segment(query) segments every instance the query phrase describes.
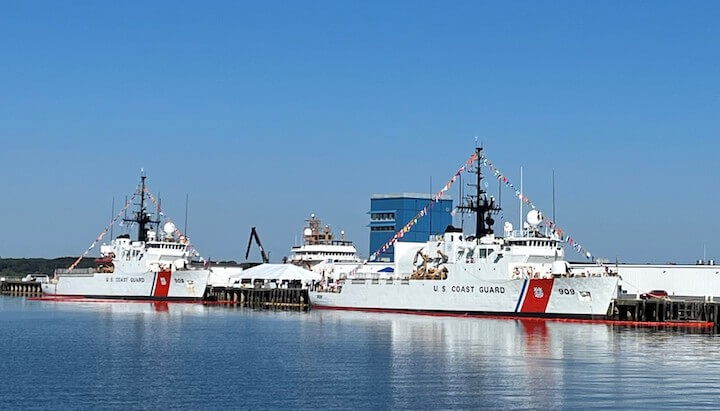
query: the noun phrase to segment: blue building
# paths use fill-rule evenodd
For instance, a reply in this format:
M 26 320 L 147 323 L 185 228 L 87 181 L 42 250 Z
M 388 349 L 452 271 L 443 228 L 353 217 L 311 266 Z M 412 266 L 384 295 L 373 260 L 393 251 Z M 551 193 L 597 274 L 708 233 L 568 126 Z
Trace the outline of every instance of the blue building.
M 432 195 L 416 193 L 403 193 L 401 194 L 375 194 L 371 196 L 370 219 L 370 249 L 369 254 L 375 252 L 412 219 L 417 215 L 420 210 L 431 202 Z M 452 218 L 451 213 L 453 206 L 451 197 L 444 196 L 431 208 L 429 213 L 418 221 L 399 241 L 420 242 L 426 242 L 431 235 L 442 234 L 448 225 L 452 224 Z M 391 247 L 378 257 L 378 261 L 392 261 L 395 248 Z

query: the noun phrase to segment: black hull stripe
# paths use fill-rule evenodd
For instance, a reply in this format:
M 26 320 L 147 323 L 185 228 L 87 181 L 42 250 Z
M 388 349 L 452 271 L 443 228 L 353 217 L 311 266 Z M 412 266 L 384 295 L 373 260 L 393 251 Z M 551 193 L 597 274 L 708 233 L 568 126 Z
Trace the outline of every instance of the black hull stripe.
M 157 277 L 158 273 L 156 272 L 154 273 L 153 282 L 150 295 L 153 296 L 154 296 L 155 292 L 155 288 L 157 283 Z

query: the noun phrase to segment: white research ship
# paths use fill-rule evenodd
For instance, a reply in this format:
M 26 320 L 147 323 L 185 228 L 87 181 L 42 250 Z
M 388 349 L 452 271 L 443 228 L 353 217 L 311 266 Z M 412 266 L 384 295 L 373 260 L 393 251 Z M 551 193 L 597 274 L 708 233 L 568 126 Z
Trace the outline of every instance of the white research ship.
M 332 269 L 336 264 L 349 263 L 358 263 L 361 261 L 357 254 L 357 251 L 352 242 L 345 239 L 344 231 L 341 231 L 341 238 L 337 241 L 330 226 L 326 225 L 321 228 L 321 220 L 317 218 L 314 213 L 310 217 L 307 221 L 307 226 L 303 231 L 303 238 L 302 245 L 297 245 L 292 247 L 290 256 L 288 262 L 316 272 L 321 273 Z
M 572 318 L 605 318 L 617 293 L 619 277 L 609 272 L 594 274 L 575 274 L 564 259 L 564 251 L 559 238 L 555 235 L 541 232 L 542 215 L 534 209 L 528 215 L 528 223 L 523 230 L 514 232 L 511 224 L 505 223 L 504 237 L 495 237 L 492 227 L 494 223 L 492 215 L 500 210 L 493 197 L 488 197 L 483 189 L 481 168 L 482 148 L 477 148 L 476 193 L 461 209 L 476 214 L 476 236 L 464 236 L 462 230 L 449 226 L 444 234 L 431 239 L 425 243 L 395 242 L 395 264 L 394 275 L 386 278 L 349 278 L 334 287 L 319 287 L 309 293 L 314 308 L 464 315 L 481 315 Z
M 146 177 L 142 174 L 140 185 L 136 194 L 139 198 L 138 209 L 132 218 L 124 221 L 138 224 L 137 240 L 132 240 L 129 235 L 120 235 L 108 245 L 103 244 L 100 248 L 100 258 L 96 259 L 97 268 L 56 270 L 55 277 L 47 283 L 42 284 L 43 293 L 50 296 L 75 297 L 110 299 L 172 300 L 199 300 L 203 298 L 209 278 L 209 270 L 191 266 L 192 251 L 189 247 L 189 240 L 180 234 L 176 240 L 173 235 L 178 232 L 171 222 L 165 222 L 163 233 L 158 234 L 157 230 L 160 220 L 154 220 L 146 208 L 146 192 L 145 181 Z

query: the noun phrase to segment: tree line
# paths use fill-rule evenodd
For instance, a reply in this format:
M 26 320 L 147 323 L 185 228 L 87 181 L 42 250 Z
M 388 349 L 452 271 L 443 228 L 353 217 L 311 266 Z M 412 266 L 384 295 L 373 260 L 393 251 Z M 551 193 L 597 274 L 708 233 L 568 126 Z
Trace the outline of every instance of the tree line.
M 39 274 L 52 275 L 56 268 L 68 268 L 77 257 L 69 257 L 49 258 L 0 258 L 0 276 L 7 277 L 23 277 L 29 274 Z M 81 261 L 77 268 L 87 268 L 96 266 L 92 258 L 86 258 Z

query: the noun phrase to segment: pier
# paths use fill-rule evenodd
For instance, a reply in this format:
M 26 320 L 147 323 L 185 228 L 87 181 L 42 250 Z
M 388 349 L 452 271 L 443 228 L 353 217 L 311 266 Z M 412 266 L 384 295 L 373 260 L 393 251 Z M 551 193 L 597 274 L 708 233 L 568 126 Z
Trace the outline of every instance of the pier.
M 695 300 L 687 299 L 682 300 L 664 299 L 647 299 L 649 300 L 620 298 L 613 301 L 611 319 L 620 323 L 626 322 L 632 324 L 687 327 L 691 326 L 711 328 L 716 332 L 720 332 L 720 303 L 712 301 Z
M 288 310 L 295 311 L 308 311 L 310 307 L 308 295 L 308 290 L 303 288 L 260 288 L 208 287 L 204 298 L 209 301 L 215 301 L 221 304 L 260 309 Z
M 0 282 L 0 294 L 3 295 L 18 296 L 37 297 L 42 296 L 42 291 L 40 282 L 32 281 L 23 281 L 19 278 L 3 278 Z

